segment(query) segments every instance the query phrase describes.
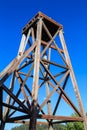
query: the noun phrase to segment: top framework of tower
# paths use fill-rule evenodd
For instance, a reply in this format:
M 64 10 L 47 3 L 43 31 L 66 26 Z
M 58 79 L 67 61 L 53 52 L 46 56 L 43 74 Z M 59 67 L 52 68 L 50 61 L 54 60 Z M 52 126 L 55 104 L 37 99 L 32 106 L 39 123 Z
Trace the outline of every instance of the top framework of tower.
M 52 36 L 53 36 L 58 29 L 61 30 L 59 29 L 63 29 L 63 26 L 62 25 L 58 23 L 54 20 L 49 17 L 41 12 L 38 12 L 35 16 L 35 17 L 30 20 L 29 23 L 28 22 L 24 28 L 23 27 L 22 33 L 27 34 L 28 30 L 32 27 L 33 27 L 35 32 L 33 33 L 37 34 L 35 33 L 37 28 L 36 29 L 36 24 L 40 17 L 41 19 L 42 17 L 43 22 L 45 23 L 48 28 L 48 29 Z M 49 40 L 49 36 L 48 38 L 46 34 L 45 36 L 45 32 L 42 32 L 42 40 L 44 40 L 48 42 Z

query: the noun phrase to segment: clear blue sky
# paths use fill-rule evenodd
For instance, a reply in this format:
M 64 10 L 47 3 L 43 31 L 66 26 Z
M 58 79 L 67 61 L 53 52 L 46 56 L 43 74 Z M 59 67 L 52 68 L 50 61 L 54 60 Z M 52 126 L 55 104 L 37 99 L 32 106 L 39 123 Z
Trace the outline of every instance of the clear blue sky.
M 71 59 L 72 63 L 75 73 L 79 88 L 83 102 L 84 107 L 86 112 L 87 112 L 87 1 L 85 0 L 30 0 L 0 0 L 0 72 L 17 54 L 21 38 L 21 31 L 24 26 L 38 11 L 40 11 L 44 13 L 63 25 L 64 27 L 64 34 L 67 45 Z

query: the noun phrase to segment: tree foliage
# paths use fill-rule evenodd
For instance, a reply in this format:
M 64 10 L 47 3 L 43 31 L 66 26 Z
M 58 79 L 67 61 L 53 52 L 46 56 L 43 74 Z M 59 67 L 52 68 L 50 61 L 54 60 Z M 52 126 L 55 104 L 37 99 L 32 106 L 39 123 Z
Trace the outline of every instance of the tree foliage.
M 70 122 L 72 123 L 67 123 L 67 124 L 66 127 L 67 125 L 67 130 L 84 130 L 84 127 L 82 122 Z M 71 115 L 77 117 L 78 117 L 78 114 L 74 113 L 74 114 Z
M 84 130 L 83 123 L 79 122 L 70 122 L 72 123 L 68 123 L 65 125 L 60 125 L 56 124 L 58 125 L 54 125 L 53 129 L 54 127 L 54 130 Z M 16 127 L 12 128 L 12 130 L 29 130 L 29 126 L 27 125 L 23 125 Z M 37 125 L 37 130 L 48 130 L 48 126 L 46 125 Z
M 12 128 L 12 130 L 29 130 L 29 126 L 27 125 L 23 125 L 16 127 Z M 54 125 L 54 130 L 67 130 L 65 125 Z M 48 126 L 46 125 L 37 125 L 37 130 L 48 130 Z
M 67 130 L 84 130 L 84 128 L 83 123 L 79 122 L 71 122 L 73 123 L 68 123 L 67 126 Z

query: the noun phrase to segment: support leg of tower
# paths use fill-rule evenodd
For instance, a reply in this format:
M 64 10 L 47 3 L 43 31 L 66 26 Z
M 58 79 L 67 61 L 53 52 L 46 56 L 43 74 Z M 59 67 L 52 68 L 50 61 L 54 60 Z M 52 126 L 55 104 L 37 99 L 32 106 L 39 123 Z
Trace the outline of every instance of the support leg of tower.
M 0 130 L 4 130 L 5 126 L 5 124 L 2 120 L 1 123 Z
M 33 78 L 34 76 L 33 80 L 32 95 L 32 99 L 31 110 L 30 125 L 29 130 L 36 130 L 36 126 L 37 114 L 37 104 L 38 96 L 39 82 L 39 74 L 40 60 L 40 50 L 41 38 L 42 24 L 42 19 L 40 18 L 37 25 L 37 32 L 36 37 L 37 45 L 35 50 L 35 54 L 34 69 L 34 74 Z
M 5 124 L 3 121 L 3 110 L 1 109 L 3 109 L 2 105 L 3 95 L 3 91 L 1 87 L 0 88 L 0 118 L 1 122 L 0 126 L 0 130 L 4 130 Z
M 36 126 L 37 118 L 37 107 L 34 102 L 33 100 L 31 107 L 31 112 L 30 119 L 30 123 L 29 130 L 36 130 Z
M 51 115 L 52 115 L 52 110 L 51 103 L 51 99 L 49 99 L 48 103 L 47 101 L 48 114 Z M 46 95 L 47 97 L 50 93 L 50 90 L 48 82 L 46 82 Z M 49 130 L 53 130 L 53 126 L 52 123 L 49 123 Z M 49 48 L 48 57 L 49 62 L 50 60 L 50 56 L 51 50 Z M 44 58 L 46 61 L 47 59 L 47 57 L 45 53 Z M 47 68 L 51 67 L 49 65 L 45 65 L 46 69 Z M 44 72 L 44 76 L 48 76 L 46 72 Z
M 73 69 L 71 63 L 70 59 L 66 45 L 65 41 L 62 30 L 60 30 L 59 35 L 60 39 L 64 52 L 67 63 L 70 69 L 70 74 L 72 82 L 76 96 L 80 110 L 82 114 L 84 126 L 85 130 L 87 130 L 87 121 L 86 116 L 82 102 L 80 94 L 77 83 L 75 77 Z

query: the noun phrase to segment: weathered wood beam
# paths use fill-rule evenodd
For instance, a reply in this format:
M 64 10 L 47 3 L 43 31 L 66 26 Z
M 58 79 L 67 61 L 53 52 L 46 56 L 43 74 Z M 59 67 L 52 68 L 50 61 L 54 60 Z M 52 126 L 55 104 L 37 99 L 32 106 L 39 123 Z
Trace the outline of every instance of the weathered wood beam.
M 29 65 L 33 62 L 33 58 L 32 60 L 26 61 L 24 64 L 17 68 L 17 71 L 19 71 L 23 69 L 25 67 Z
M 35 54 L 34 67 L 34 75 L 33 80 L 32 93 L 32 97 L 31 110 L 30 123 L 29 130 L 36 130 L 36 125 L 37 119 L 36 121 L 37 111 L 38 113 L 37 108 L 37 104 L 38 96 L 39 82 L 39 74 L 40 60 L 40 47 L 41 43 L 42 31 L 42 18 L 39 18 L 39 20 L 37 24 L 37 30 L 36 39 L 37 45 L 35 50 Z
M 36 41 L 24 54 L 24 55 L 19 58 L 21 59 L 17 59 L 17 57 L 15 58 L 13 63 L 12 64 L 12 65 L 9 70 L 7 68 L 6 70 L 4 74 L 6 74 L 4 76 L 0 81 L 0 85 L 1 87 L 4 81 L 5 83 L 5 81 L 9 76 L 10 74 L 11 76 L 12 72 L 14 72 L 18 66 L 29 54 L 35 47 L 36 47 L 37 43 Z
M 38 115 L 38 118 L 43 119 L 47 119 L 51 120 L 51 119 L 55 120 L 66 121 L 81 121 L 79 122 L 83 121 L 83 118 L 81 117 L 75 117 L 63 116 L 59 116 L 47 115 Z
M 62 97 L 62 100 L 63 98 L 65 102 L 66 102 L 71 106 L 69 102 L 64 95 L 60 96 Z M 53 88 L 55 88 L 55 86 L 49 81 L 48 80 L 49 85 Z M 57 90 L 56 93 L 58 93 L 60 95 L 61 94 L 60 90 Z
M 14 102 L 17 102 L 25 111 L 25 112 L 29 114 L 29 111 L 25 105 L 24 107 L 24 104 L 18 99 L 16 97 L 5 85 L 2 86 L 3 90 L 5 90 L 8 94 L 9 95 L 16 101 Z
M 22 115 L 24 116 L 19 116 L 8 118 L 7 118 L 6 122 L 9 122 L 7 123 L 12 122 L 19 120 L 28 119 L 31 117 L 28 115 Z
M 45 67 L 42 61 L 41 62 L 41 63 L 44 68 L 47 72 L 54 82 L 62 92 L 65 97 L 66 97 L 68 101 L 72 106 L 75 111 L 80 115 L 78 116 L 82 116 L 81 113 L 80 111 L 79 113 L 79 111 L 72 102 L 69 98 L 68 96 L 61 87 L 60 85 L 56 80 L 49 70 Z
M 22 37 L 19 50 L 18 52 L 18 56 L 17 56 L 19 60 L 20 58 L 23 54 L 25 50 L 27 43 L 31 33 L 31 29 L 29 29 L 27 36 L 24 34 L 23 33 Z
M 49 43 L 42 40 L 41 39 L 41 44 L 45 46 L 47 46 L 48 43 L 49 45 Z M 57 50 L 57 49 L 54 45 L 50 45 L 49 48 L 51 48 L 55 50 Z M 63 53 L 64 53 L 62 49 L 59 48 L 60 52 Z
M 0 89 L 0 119 L 2 123 L 3 112 L 2 107 L 3 94 L 3 91 L 1 86 Z
M 83 106 L 80 94 L 76 80 L 72 66 L 68 52 L 65 41 L 63 34 L 62 28 L 59 32 L 59 35 L 60 39 L 64 52 L 66 60 L 67 63 L 70 68 L 70 74 L 72 82 L 74 88 L 74 92 L 75 92 L 78 103 L 79 107 L 83 117 L 84 117 L 84 126 L 85 130 L 87 129 L 87 124 L 85 112 Z
M 40 106 L 40 109 L 44 108 L 43 107 L 47 102 L 57 89 L 59 88 L 59 86 L 61 85 L 57 83 L 56 87 L 53 89 L 44 101 Z M 63 77 L 60 81 L 59 83 L 63 82 L 61 81 L 63 80 L 65 80 L 63 79 L 67 77 L 65 76 L 67 76 L 69 72 L 67 72 L 66 75 L 63 76 Z M 46 66 L 45 68 L 47 69 Z
M 59 48 L 58 46 L 51 35 L 49 31 L 44 22 L 43 21 L 43 26 L 48 35 L 54 44 L 57 50 L 65 64 L 67 65 L 67 63 Z M 59 33 L 59 30 L 58 31 Z
M 59 33 L 59 29 L 58 29 L 54 36 L 52 38 L 49 42 L 44 49 L 41 54 L 41 58 L 43 56 L 46 51 L 50 46 L 52 44 L 53 40 L 57 35 Z
M 24 110 L 18 107 L 17 107 L 4 103 L 1 104 L 9 109 L 10 108 L 14 110 L 19 111 L 25 113 L 26 113 Z
M 31 123 L 28 121 L 24 120 L 22 121 L 14 121 L 14 123 L 23 124 L 29 125 Z M 48 123 L 46 122 L 42 122 L 38 121 L 40 122 L 37 121 L 37 125 L 48 125 Z
M 56 103 L 55 107 L 53 111 L 53 114 L 54 116 L 57 110 L 62 96 L 62 92 L 60 92 L 60 94 Z M 66 86 L 67 80 L 68 82 L 69 75 L 70 74 L 68 74 L 64 82 L 62 89 L 64 90 Z
M 68 69 L 68 67 L 66 66 L 64 66 L 60 64 L 54 62 L 44 59 L 42 59 L 43 62 L 48 64 L 48 63 L 61 68 Z

